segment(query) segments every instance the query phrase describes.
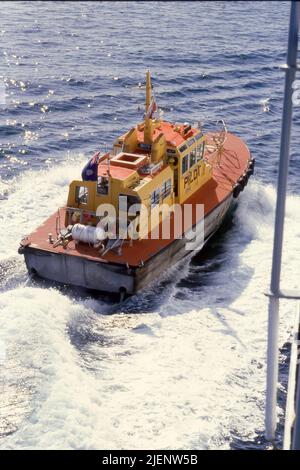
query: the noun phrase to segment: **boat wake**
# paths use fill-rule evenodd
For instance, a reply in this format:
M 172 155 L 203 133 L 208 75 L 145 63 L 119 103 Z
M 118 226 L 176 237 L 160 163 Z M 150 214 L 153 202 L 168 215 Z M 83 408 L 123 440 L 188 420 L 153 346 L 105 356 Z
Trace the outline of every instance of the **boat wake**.
M 1 407 L 0 448 L 45 448 L 102 449 L 147 448 L 154 449 L 229 448 L 235 440 L 249 441 L 262 436 L 265 380 L 267 301 L 263 293 L 268 286 L 271 258 L 275 196 L 274 187 L 253 180 L 241 196 L 239 205 L 228 227 L 218 234 L 204 251 L 182 262 L 170 271 L 156 284 L 119 304 L 104 297 L 83 296 L 80 291 L 59 289 L 47 283 L 36 283 L 29 278 L 22 262 L 16 255 L 19 239 L 63 203 L 66 188 L 70 179 L 78 174 L 84 157 L 76 157 L 58 168 L 26 173 L 15 181 L 13 190 L 2 202 L 1 216 L 6 227 L 0 248 L 0 350 L 1 385 L 4 401 Z M 287 227 L 283 267 L 283 283 L 294 289 L 297 283 L 295 249 L 300 236 L 299 196 L 289 195 L 287 203 Z M 281 344 L 287 340 L 293 322 L 294 304 L 282 301 Z

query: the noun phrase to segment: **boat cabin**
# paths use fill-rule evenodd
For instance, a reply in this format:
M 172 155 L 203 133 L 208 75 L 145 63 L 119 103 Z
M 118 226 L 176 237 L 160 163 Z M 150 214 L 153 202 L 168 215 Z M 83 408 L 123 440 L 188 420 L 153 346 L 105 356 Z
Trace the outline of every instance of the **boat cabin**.
M 97 209 L 100 205 L 113 204 L 118 218 L 121 211 L 127 211 L 133 206 L 136 212 L 127 214 L 128 222 L 135 217 L 137 225 L 142 220 L 137 206 L 142 204 L 146 209 L 148 221 L 144 230 L 142 226 L 138 227 L 139 237 L 143 239 L 149 226 L 153 229 L 153 213 L 159 212 L 162 205 L 182 204 L 212 177 L 212 168 L 204 159 L 205 139 L 200 129 L 187 124 L 174 124 L 154 117 L 155 102 L 151 94 L 151 79 L 148 71 L 146 81 L 146 112 L 144 121 L 140 123 L 115 140 L 112 151 L 102 155 L 96 154 L 87 165 L 86 170 L 83 174 L 83 180 L 75 180 L 70 185 L 67 205 L 66 226 L 78 222 L 85 224 L 96 225 L 100 219 L 97 215 Z M 161 221 L 164 216 L 163 214 L 156 220 Z M 125 198 L 127 202 L 124 208 Z

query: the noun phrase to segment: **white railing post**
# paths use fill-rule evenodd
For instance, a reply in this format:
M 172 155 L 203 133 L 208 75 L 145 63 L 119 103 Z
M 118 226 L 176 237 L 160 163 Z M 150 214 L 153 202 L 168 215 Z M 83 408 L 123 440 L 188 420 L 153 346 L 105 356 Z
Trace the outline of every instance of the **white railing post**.
M 269 300 L 268 329 L 267 363 L 267 379 L 266 402 L 265 419 L 266 439 L 270 441 L 274 440 L 277 423 L 276 407 L 277 403 L 277 393 L 278 371 L 278 341 L 279 319 L 279 299 L 275 297 L 270 297 Z
M 277 416 L 276 410 L 277 402 L 278 362 L 278 330 L 279 316 L 280 280 L 283 237 L 287 184 L 290 154 L 289 156 L 292 113 L 292 96 L 293 90 L 292 86 L 294 81 L 297 67 L 298 34 L 300 10 L 300 4 L 296 1 L 292 1 L 291 6 L 287 58 L 284 95 L 281 135 L 280 156 L 278 177 L 275 222 L 272 267 L 269 304 L 268 348 L 267 353 L 267 380 L 266 403 L 265 425 L 266 429 L 266 438 L 271 441 L 275 439 Z

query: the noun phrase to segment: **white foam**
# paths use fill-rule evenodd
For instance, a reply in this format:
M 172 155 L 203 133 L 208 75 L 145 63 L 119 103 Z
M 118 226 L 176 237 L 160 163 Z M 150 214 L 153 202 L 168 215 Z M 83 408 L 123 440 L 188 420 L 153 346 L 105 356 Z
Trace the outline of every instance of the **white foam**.
M 35 383 L 36 392 L 31 399 L 31 413 L 15 433 L 0 440 L 1 448 L 82 448 L 86 449 L 141 448 L 227 448 L 232 436 L 252 440 L 258 432 L 263 433 L 263 410 L 264 404 L 267 301 L 263 293 L 269 284 L 275 198 L 275 188 L 254 181 L 250 183 L 241 197 L 233 228 L 225 235 L 222 252 L 215 256 L 220 266 L 206 274 L 195 265 L 185 266 L 185 282 L 176 283 L 176 270 L 171 273 L 174 280 L 160 304 L 154 301 L 157 294 L 155 287 L 131 300 L 125 309 L 114 315 L 106 315 L 110 308 L 105 303 L 90 299 L 74 300 L 56 290 L 33 287 L 19 288 L 0 294 L 0 340 L 8 345 L 8 351 L 21 355 L 23 367 L 36 371 Z M 22 181 L 20 190 L 16 189 L 3 211 L 7 218 L 10 208 L 16 220 L 10 223 L 4 239 L 12 253 L 20 233 L 20 226 L 30 229 L 63 199 L 70 174 L 63 175 L 65 170 L 59 169 L 39 174 L 39 191 L 29 197 L 29 205 L 23 202 L 32 185 L 30 172 Z M 295 288 L 299 277 L 299 263 L 295 255 L 300 233 L 299 196 L 289 196 L 287 203 L 287 225 L 283 263 L 283 284 Z M 287 339 L 295 309 L 294 302 L 282 302 L 281 344 Z M 186 285 L 190 277 L 200 281 L 193 290 Z M 144 299 L 148 299 L 148 313 L 143 313 L 142 307 Z M 131 304 L 139 313 L 129 314 Z M 42 205 L 38 217 L 35 205 Z M 201 282 L 208 274 L 209 280 L 201 286 Z M 17 211 L 14 204 L 19 204 L 23 210 Z M 10 370 L 6 370 L 6 377 L 9 382 Z
M 2 228 L 1 233 L 2 240 L 0 246 L 0 259 L 16 255 L 20 239 L 39 225 L 43 220 L 49 216 L 60 207 L 66 204 L 67 193 L 69 184 L 72 179 L 80 179 L 82 165 L 86 158 L 82 156 L 72 157 L 51 169 L 47 168 L 39 171 L 29 170 L 24 172 L 23 175 L 13 180 L 10 184 L 5 184 L 6 194 L 7 199 L 1 200 L 0 223 Z

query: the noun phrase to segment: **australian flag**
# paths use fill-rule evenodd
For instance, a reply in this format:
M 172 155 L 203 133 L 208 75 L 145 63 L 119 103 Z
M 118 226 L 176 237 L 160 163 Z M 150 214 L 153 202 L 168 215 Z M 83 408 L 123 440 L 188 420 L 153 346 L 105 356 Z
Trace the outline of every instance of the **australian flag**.
M 82 180 L 85 181 L 97 181 L 98 165 L 98 161 L 100 153 L 101 152 L 96 152 L 91 159 L 87 162 L 82 171 Z

